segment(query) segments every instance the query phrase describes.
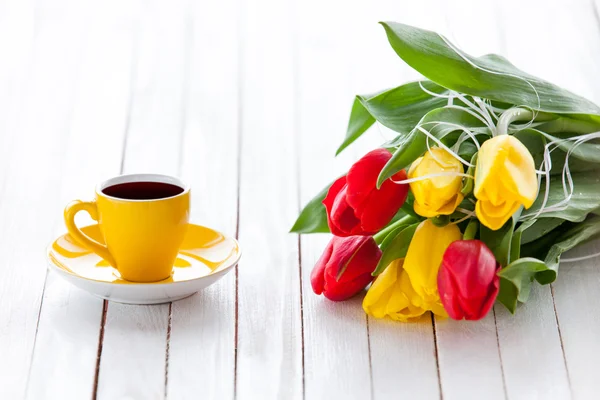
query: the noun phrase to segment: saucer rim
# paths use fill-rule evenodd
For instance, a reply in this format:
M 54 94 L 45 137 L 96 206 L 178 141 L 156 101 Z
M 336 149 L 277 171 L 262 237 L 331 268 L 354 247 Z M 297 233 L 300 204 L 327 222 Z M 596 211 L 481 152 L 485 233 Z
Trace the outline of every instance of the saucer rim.
M 229 265 L 216 272 L 190 279 L 181 281 L 176 281 L 160 283 L 162 281 L 150 282 L 138 282 L 130 281 L 126 284 L 129 288 L 138 287 L 152 287 L 171 286 L 179 284 L 184 284 L 200 280 L 211 277 L 216 277 L 225 274 L 238 265 L 242 255 L 242 249 L 238 241 L 235 237 L 228 236 L 217 230 L 207 226 L 190 222 L 187 224 L 209 229 L 216 232 L 229 239 L 234 241 L 238 249 L 237 256 Z M 101 284 L 122 286 L 123 284 L 90 278 L 83 276 L 62 268 L 55 263 L 50 255 L 53 244 L 59 238 L 69 233 L 67 232 L 61 234 L 54 239 L 47 245 L 45 254 L 47 263 L 51 268 L 51 269 L 60 274 L 67 274 L 75 278 L 80 279 Z M 87 228 L 98 224 L 89 224 L 81 228 Z

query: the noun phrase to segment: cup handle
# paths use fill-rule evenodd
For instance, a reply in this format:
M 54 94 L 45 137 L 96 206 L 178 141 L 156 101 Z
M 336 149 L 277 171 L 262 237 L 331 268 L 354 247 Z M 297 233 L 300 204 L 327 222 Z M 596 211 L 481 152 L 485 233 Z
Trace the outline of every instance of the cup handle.
M 85 201 L 75 200 L 67 205 L 64 211 L 64 219 L 69 234 L 78 241 L 83 244 L 89 249 L 104 259 L 116 268 L 116 264 L 113 257 L 109 252 L 107 247 L 84 234 L 75 224 L 75 215 L 80 211 L 85 211 L 96 221 L 98 221 L 98 213 L 96 201 Z

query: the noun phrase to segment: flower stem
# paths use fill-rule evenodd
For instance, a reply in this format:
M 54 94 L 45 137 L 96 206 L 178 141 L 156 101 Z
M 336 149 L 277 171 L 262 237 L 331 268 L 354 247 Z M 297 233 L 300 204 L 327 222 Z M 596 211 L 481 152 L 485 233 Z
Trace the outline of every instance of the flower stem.
M 406 215 L 400 219 L 385 228 L 373 236 L 374 239 L 377 244 L 380 245 L 388 234 L 398 227 L 402 225 L 406 225 L 417 221 L 417 219 L 410 215 Z
M 508 134 L 508 128 L 511 123 L 515 121 L 522 120 L 533 119 L 534 115 L 533 115 L 532 111 L 522 108 L 515 107 L 510 109 L 503 112 L 498 121 L 497 125 L 497 129 L 498 135 Z
M 478 231 L 479 225 L 478 220 L 476 219 L 472 219 L 469 223 L 466 228 L 463 236 L 463 240 L 470 240 L 474 239 Z

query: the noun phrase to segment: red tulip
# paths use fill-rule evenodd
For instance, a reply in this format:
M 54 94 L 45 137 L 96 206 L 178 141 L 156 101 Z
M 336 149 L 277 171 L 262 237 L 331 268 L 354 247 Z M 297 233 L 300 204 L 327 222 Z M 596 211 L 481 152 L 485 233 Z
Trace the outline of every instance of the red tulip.
M 451 318 L 458 320 L 464 319 L 469 320 L 479 320 L 487 314 L 493 305 L 499 290 L 499 278 L 496 274 L 500 267 L 490 249 L 482 242 L 478 240 L 460 240 L 451 243 L 445 252 L 438 274 L 438 289 L 443 306 Z
M 371 274 L 375 269 L 381 257 L 382 253 L 373 238 L 369 236 L 352 236 L 350 237 L 333 237 L 315 266 L 311 274 L 311 283 L 313 290 L 317 295 L 322 294 L 327 298 L 333 301 L 340 301 L 345 300 L 355 295 L 366 287 L 373 279 Z
M 347 175 L 340 178 L 331 186 L 323 203 L 326 207 L 329 227 L 332 233 L 337 236 L 372 235 L 378 232 L 389 223 L 406 199 L 409 188 L 409 184 L 396 184 L 390 179 L 386 180 L 378 190 L 376 186 L 377 179 L 381 170 L 392 156 L 386 149 L 379 149 L 369 152 L 351 167 Z M 406 172 L 402 170 L 394 175 L 392 179 L 397 181 L 406 179 Z

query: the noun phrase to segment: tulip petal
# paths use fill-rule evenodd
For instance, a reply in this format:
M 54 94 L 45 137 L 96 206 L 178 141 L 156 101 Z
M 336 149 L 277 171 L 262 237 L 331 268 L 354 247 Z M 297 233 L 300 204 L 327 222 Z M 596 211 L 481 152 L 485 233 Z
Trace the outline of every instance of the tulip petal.
M 325 270 L 327 263 L 331 257 L 333 250 L 333 241 L 330 241 L 327 246 L 324 252 L 318 260 L 315 265 L 311 273 L 310 279 L 312 288 L 315 294 L 320 295 L 323 291 L 325 283 L 324 276 Z
M 478 320 L 484 317 L 492 307 L 499 290 L 499 278 L 496 274 L 500 267 L 490 249 L 482 242 L 478 240 L 460 240 L 451 244 L 445 252 L 438 276 L 438 287 L 442 303 L 451 318 L 456 319 Z
M 445 310 L 452 319 L 457 320 L 461 320 L 466 316 L 462 306 L 461 297 L 455 290 L 458 286 L 456 280 L 447 268 L 442 267 L 439 271 L 438 278 L 438 288 L 440 295 L 440 299 L 445 306 Z
M 379 190 L 375 189 L 367 196 L 365 203 L 356 207 L 355 212 L 360 218 L 362 230 L 369 233 L 374 234 L 390 222 L 391 220 L 405 201 L 408 194 L 409 185 L 405 184 L 397 184 L 388 179 L 384 182 Z M 393 180 L 401 180 L 406 179 L 406 174 L 403 170 L 393 176 Z
M 413 287 L 418 295 L 424 299 L 423 307 L 430 309 L 434 307 L 439 310 L 441 306 L 437 285 L 437 278 L 438 272 L 444 253 L 449 245 L 453 242 L 462 238 L 460 230 L 456 225 L 452 224 L 441 227 L 436 227 L 429 219 L 421 223 L 415 232 L 409 247 L 404 264 L 404 268 L 408 274 Z
M 427 310 L 415 306 L 413 302 L 418 296 L 411 285 L 409 276 L 402 267 L 403 263 L 403 259 L 399 259 L 392 262 L 377 278 L 367 293 L 363 301 L 363 308 L 366 313 L 376 318 L 383 318 L 387 317 L 394 320 L 405 322 L 416 319 L 423 315 Z
M 537 196 L 538 190 L 538 184 L 535 172 L 535 166 L 531 155 L 526 147 L 519 141 L 515 138 L 511 136 L 514 140 L 514 146 L 510 149 L 505 166 L 507 173 L 505 176 L 511 176 L 514 184 L 517 189 L 515 193 L 520 201 L 526 208 L 530 208 Z
M 347 196 L 348 202 L 355 209 L 360 208 L 367 200 L 372 191 L 376 188 L 376 183 L 380 172 L 392 156 L 388 150 L 380 148 L 372 151 L 368 153 L 355 163 L 350 169 L 347 176 L 350 189 Z
M 360 220 L 356 217 L 355 212 L 349 205 L 346 200 L 347 185 L 345 185 L 334 200 L 332 208 L 331 216 L 332 226 L 330 226 L 330 230 L 335 234 L 339 236 L 346 236 L 355 234 L 360 228 Z
M 378 175 L 392 155 L 385 149 L 377 149 L 368 153 L 353 165 L 346 176 L 338 179 L 330 188 L 323 202 L 326 208 L 329 228 L 334 235 L 345 237 L 355 235 L 373 235 L 387 225 L 405 201 L 409 188 L 407 184 L 397 184 L 389 179 L 385 181 L 379 190 L 376 187 Z M 406 178 L 405 172 L 401 171 L 393 176 L 393 180 L 401 180 Z
M 360 219 L 361 229 L 368 234 L 374 234 L 386 225 L 393 217 L 404 202 L 408 193 L 409 186 L 405 184 L 396 184 L 390 179 L 386 180 L 378 190 L 375 186 L 380 172 L 392 156 L 387 149 L 377 149 L 368 153 L 351 167 L 347 175 L 348 189 L 346 197 L 349 205 L 353 208 L 356 216 Z M 400 171 L 391 178 L 395 180 L 402 180 L 406 178 L 406 172 Z
M 483 318 L 490 311 L 494 304 L 500 289 L 500 283 L 499 278 L 495 279 L 495 280 L 483 302 L 482 303 L 482 307 L 477 315 L 472 315 L 471 318 L 466 318 L 468 319 L 477 320 Z
M 342 176 L 333 183 L 329 189 L 325 198 L 322 202 L 326 209 L 329 229 L 335 236 L 349 236 L 352 229 L 343 229 L 339 226 L 338 221 L 348 218 L 355 219 L 353 211 L 346 203 L 344 194 L 340 195 L 340 192 L 346 188 L 346 176 Z
M 373 271 L 377 263 L 374 264 L 374 260 L 378 261 L 381 256 L 381 251 L 371 236 L 354 236 L 346 238 L 333 238 L 335 257 L 331 257 L 328 268 L 335 277 L 338 282 L 349 282 L 364 274 L 370 275 Z
M 478 152 L 477 163 L 475 171 L 475 177 L 474 194 L 478 199 L 485 195 L 481 192 L 486 188 L 493 188 L 497 187 L 497 182 L 494 182 L 502 171 L 505 160 L 507 155 L 504 146 L 506 145 L 509 135 L 501 135 L 485 141 Z M 496 197 L 498 194 L 497 190 L 488 190 L 486 199 L 497 203 Z
M 500 135 L 486 141 L 479 150 L 475 175 L 474 195 L 478 200 L 476 208 L 476 213 L 480 221 L 486 226 L 493 230 L 499 229 L 522 205 L 529 209 L 537 196 L 538 186 L 534 162 L 529 150 L 516 137 L 509 135 Z
M 345 300 L 355 295 L 366 287 L 373 279 L 372 274 L 380 259 L 382 254 L 374 239 L 369 236 L 336 237 L 334 236 L 328 245 L 323 254 L 317 262 L 311 274 L 311 283 L 313 290 L 316 294 L 322 294 L 327 298 L 334 301 L 340 301 Z
M 492 230 L 497 230 L 501 228 L 521 206 L 519 203 L 505 204 L 499 208 L 505 212 L 503 213 L 498 212 L 498 208 L 495 208 L 492 203 L 484 200 L 478 200 L 475 209 L 477 217 L 482 224 Z
M 457 175 L 447 175 L 433 176 L 429 178 L 410 182 L 410 188 L 415 198 L 414 209 L 417 214 L 427 217 L 434 217 L 438 215 L 449 215 L 453 213 L 462 199 L 462 194 L 459 202 L 456 201 L 462 186 L 462 176 L 460 176 L 464 171 L 462 163 L 444 149 L 436 148 L 432 148 L 422 157 L 416 160 L 411 166 L 408 173 L 409 178 L 418 178 L 441 173 L 454 173 Z
M 465 197 L 459 192 L 454 195 L 447 203 L 438 209 L 438 215 L 451 215 L 462 201 Z

